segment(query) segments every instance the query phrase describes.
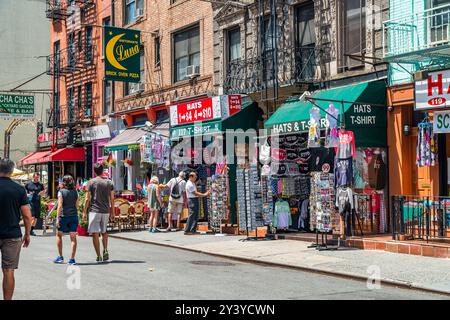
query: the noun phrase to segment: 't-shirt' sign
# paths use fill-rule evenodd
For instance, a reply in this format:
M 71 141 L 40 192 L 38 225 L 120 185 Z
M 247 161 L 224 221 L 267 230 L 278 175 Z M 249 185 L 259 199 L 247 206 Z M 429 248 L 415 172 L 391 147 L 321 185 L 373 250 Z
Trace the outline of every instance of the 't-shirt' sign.
M 415 110 L 438 109 L 442 109 L 450 106 L 450 70 L 445 70 L 443 71 L 432 72 L 428 74 L 427 78 L 423 80 L 415 81 Z

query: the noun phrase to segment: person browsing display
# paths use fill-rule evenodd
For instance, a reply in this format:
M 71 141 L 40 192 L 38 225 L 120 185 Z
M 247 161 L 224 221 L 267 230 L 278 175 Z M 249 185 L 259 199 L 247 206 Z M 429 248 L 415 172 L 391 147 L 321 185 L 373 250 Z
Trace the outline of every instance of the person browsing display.
M 186 185 L 186 194 L 188 199 L 188 203 L 189 215 L 186 224 L 186 228 L 184 234 L 188 235 L 196 233 L 199 216 L 199 212 L 200 208 L 199 203 L 199 197 L 205 197 L 210 195 L 210 190 L 205 193 L 198 192 L 197 189 L 196 182 L 198 177 L 196 172 L 191 172 L 189 175 L 189 179 Z

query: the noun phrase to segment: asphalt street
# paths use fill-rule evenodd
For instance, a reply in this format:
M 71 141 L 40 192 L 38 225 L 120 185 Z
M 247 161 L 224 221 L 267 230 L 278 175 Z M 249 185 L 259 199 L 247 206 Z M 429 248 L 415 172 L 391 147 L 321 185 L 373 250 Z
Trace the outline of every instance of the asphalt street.
M 449 299 L 447 297 L 416 291 L 385 286 L 378 289 L 368 289 L 367 283 L 300 271 L 244 263 L 176 249 L 115 239 L 110 239 L 110 262 L 99 264 L 95 263 L 95 255 L 90 238 L 79 237 L 79 248 L 77 256 L 78 268 L 70 268 L 66 265 L 58 265 L 51 262 L 56 256 L 55 238 L 48 236 L 32 237 L 32 242 L 29 248 L 23 249 L 19 269 L 16 274 L 16 284 L 15 299 L 108 299 L 242 299 L 293 299 L 297 300 L 320 299 Z M 66 261 L 69 256 L 70 242 L 66 236 L 63 243 Z

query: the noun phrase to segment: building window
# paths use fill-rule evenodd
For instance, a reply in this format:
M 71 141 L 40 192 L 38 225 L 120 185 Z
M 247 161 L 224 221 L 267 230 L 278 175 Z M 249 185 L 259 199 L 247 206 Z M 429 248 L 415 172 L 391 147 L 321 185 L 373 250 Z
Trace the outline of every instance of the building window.
M 75 122 L 75 96 L 74 94 L 75 92 L 73 87 L 72 87 L 68 89 L 68 104 L 67 113 L 68 111 L 67 118 L 67 123 L 71 124 Z
M 102 22 L 104 26 L 110 26 L 111 22 L 111 21 L 110 17 L 105 17 Z
M 79 114 L 82 109 L 82 87 L 80 84 L 77 88 L 77 105 L 76 114 L 79 115 Z
M 157 37 L 155 37 L 154 41 L 155 59 L 155 68 L 156 68 L 160 67 L 161 61 L 161 57 L 160 53 L 161 49 L 161 40 L 159 36 Z
M 277 31 L 279 35 L 280 33 L 279 27 L 275 30 L 275 26 L 270 16 L 264 17 L 262 33 L 263 37 L 262 48 L 262 73 L 263 81 L 270 81 L 274 80 L 275 76 L 275 46 L 276 36 L 275 31 Z M 267 83 L 264 85 L 267 86 L 271 84 Z
M 78 52 L 81 53 L 83 49 L 82 40 L 82 32 L 80 31 L 79 30 L 77 38 L 77 42 Z
M 68 60 L 69 66 L 70 68 L 74 68 L 76 63 L 75 50 L 75 33 L 71 33 L 69 34 L 68 35 Z
M 111 82 L 109 81 L 104 81 L 103 84 L 104 89 L 103 90 L 104 94 L 103 105 L 103 115 L 106 115 L 110 113 L 111 99 Z
M 315 43 L 316 39 L 315 34 L 314 9 L 314 4 L 311 0 L 309 3 L 297 7 L 295 13 L 296 11 L 295 40 L 296 38 L 295 51 L 296 72 L 295 76 L 297 80 L 312 79 L 315 74 L 314 70 L 315 60 Z
M 363 66 L 361 58 L 355 59 L 357 56 L 361 56 L 365 54 L 366 44 L 366 7 L 365 0 L 341 0 L 340 4 L 341 32 L 341 51 L 340 58 L 341 62 L 339 71 L 342 72 L 350 68 L 359 67 Z M 350 55 L 356 56 L 353 59 Z
M 235 28 L 233 29 L 232 29 L 227 32 L 228 36 L 228 62 L 232 62 L 240 59 L 241 55 L 240 33 L 240 28 Z
M 193 66 L 200 67 L 200 41 L 199 28 L 197 25 L 196 27 L 174 34 L 174 82 L 175 82 L 187 79 L 187 66 Z
M 85 96 L 84 113 L 85 117 L 91 117 L 92 115 L 92 107 L 93 101 L 92 88 L 92 84 L 93 83 L 89 82 L 85 84 L 85 89 L 84 87 L 85 92 Z
M 143 0 L 125 0 L 124 2 L 125 6 L 124 10 L 125 16 L 125 20 L 124 20 L 126 25 L 135 22 L 138 15 L 139 11 L 143 9 Z
M 60 66 L 60 42 L 59 40 L 55 42 L 53 46 L 53 50 L 54 62 L 53 60 L 54 66 L 54 72 L 60 71 L 59 70 Z
M 92 32 L 92 28 L 91 26 L 87 26 L 85 30 L 85 62 L 88 63 L 92 63 L 93 57 L 93 51 L 92 53 L 93 45 Z
M 133 126 L 135 126 L 144 125 L 148 119 L 147 114 L 145 113 L 141 114 L 135 115 L 132 116 Z
M 155 112 L 156 116 L 156 123 L 158 124 L 163 122 L 169 119 L 169 115 L 167 110 L 166 109 L 162 109 Z

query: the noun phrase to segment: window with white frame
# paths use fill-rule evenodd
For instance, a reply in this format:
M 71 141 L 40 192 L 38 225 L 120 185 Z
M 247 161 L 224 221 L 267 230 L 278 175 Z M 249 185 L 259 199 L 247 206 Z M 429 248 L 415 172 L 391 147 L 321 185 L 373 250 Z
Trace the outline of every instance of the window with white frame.
M 200 67 L 200 35 L 199 26 L 195 26 L 177 33 L 173 35 L 174 51 L 173 55 L 174 59 L 173 61 L 174 71 L 174 82 L 181 81 L 187 79 L 187 67 L 192 66 L 196 69 Z

